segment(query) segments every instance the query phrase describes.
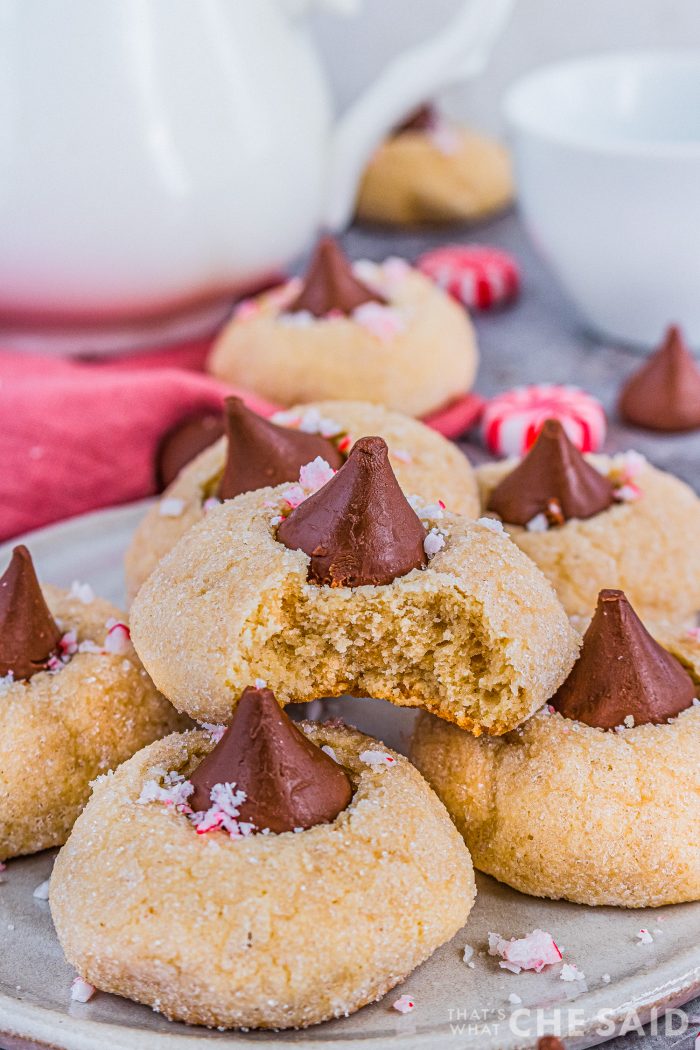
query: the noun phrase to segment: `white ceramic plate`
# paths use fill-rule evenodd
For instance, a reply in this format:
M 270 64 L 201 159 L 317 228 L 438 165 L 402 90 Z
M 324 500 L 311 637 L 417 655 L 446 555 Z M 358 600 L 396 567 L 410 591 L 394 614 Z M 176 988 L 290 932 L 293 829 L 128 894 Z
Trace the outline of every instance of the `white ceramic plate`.
M 204 1047 L 269 1048 L 304 1045 L 319 1050 L 385 1050 L 389 1044 L 403 1050 L 511 1050 L 532 1046 L 539 1031 L 550 1031 L 558 1019 L 562 1033 L 577 1031 L 576 1046 L 589 1046 L 614 1033 L 611 1025 L 601 1026 L 601 1014 L 621 1022 L 634 1010 L 644 1022 L 654 1008 L 682 1004 L 700 992 L 700 904 L 637 912 L 543 901 L 523 896 L 483 876 L 479 880 L 479 898 L 466 928 L 384 1000 L 352 1016 L 296 1033 L 222 1033 L 171 1023 L 145 1007 L 100 992 L 87 1004 L 70 1003 L 70 984 L 74 974 L 65 963 L 52 928 L 48 903 L 32 897 L 33 890 L 50 874 L 53 853 L 10 862 L 0 878 L 0 1034 L 0 1044 L 9 1050 L 35 1044 L 73 1050 L 193 1050 Z M 27 536 L 42 578 L 65 586 L 77 578 L 91 583 L 97 592 L 119 603 L 123 603 L 122 555 L 144 505 L 94 513 Z M 563 982 L 560 966 L 516 976 L 499 969 L 496 959 L 484 954 L 489 930 L 520 937 L 536 928 L 550 931 L 564 951 L 564 960 L 576 964 L 585 975 L 585 981 Z M 324 702 L 318 713 L 335 713 L 404 750 L 414 714 L 381 702 L 340 699 Z M 390 1005 L 403 991 L 416 999 L 412 1014 L 400 1015 Z M 475 947 L 473 970 L 461 961 L 465 943 Z M 653 943 L 641 946 L 635 934 L 644 926 L 653 932 Z M 6 563 L 10 546 L 0 549 L 0 568 Z M 508 1001 L 512 993 L 523 1002 Z

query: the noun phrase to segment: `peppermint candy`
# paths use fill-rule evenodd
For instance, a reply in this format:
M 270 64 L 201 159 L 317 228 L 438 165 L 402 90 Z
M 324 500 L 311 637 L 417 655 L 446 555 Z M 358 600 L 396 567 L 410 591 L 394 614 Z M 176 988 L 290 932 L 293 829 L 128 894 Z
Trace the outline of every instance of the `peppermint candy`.
M 481 424 L 482 440 L 492 453 L 503 456 L 522 456 L 530 449 L 547 419 L 558 419 L 572 442 L 582 452 L 598 451 L 604 441 L 606 429 L 605 413 L 599 401 L 577 387 L 551 384 L 543 384 L 516 388 L 491 398 L 483 409 Z
M 472 244 L 468 245 L 450 245 L 427 252 L 417 260 L 417 268 L 441 288 L 465 306 L 477 310 L 489 310 L 514 300 L 518 294 L 520 286 L 519 268 L 513 257 L 505 251 L 486 245 Z

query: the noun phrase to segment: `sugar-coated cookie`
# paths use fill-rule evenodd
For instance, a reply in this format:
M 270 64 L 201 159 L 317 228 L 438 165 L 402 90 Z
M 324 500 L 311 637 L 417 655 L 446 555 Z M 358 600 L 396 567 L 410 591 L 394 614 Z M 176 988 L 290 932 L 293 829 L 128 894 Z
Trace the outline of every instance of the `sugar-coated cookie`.
M 605 587 L 621 587 L 644 619 L 684 622 L 700 608 L 700 548 L 691 539 L 700 529 L 700 500 L 687 484 L 670 474 L 656 469 L 636 452 L 610 456 L 590 455 L 583 458 L 571 444 L 561 475 L 569 480 L 560 484 L 554 476 L 548 489 L 541 476 L 525 478 L 520 496 L 526 505 L 518 523 L 508 520 L 517 501 L 509 491 L 494 511 L 494 496 L 499 486 L 530 459 L 543 440 L 544 430 L 525 460 L 483 465 L 476 471 L 485 513 L 498 513 L 512 539 L 539 567 L 552 582 L 569 616 L 591 617 L 599 590 Z M 561 507 L 562 491 L 574 475 L 574 455 L 598 476 L 601 491 L 594 494 L 582 483 L 567 493 L 576 500 L 570 513 Z M 538 503 L 539 495 L 551 490 L 552 497 L 558 494 L 549 511 Z M 520 523 L 531 514 L 529 522 Z
M 478 739 L 429 715 L 420 717 L 411 749 L 412 760 L 441 797 L 472 853 L 475 866 L 520 891 L 537 896 L 566 899 L 585 904 L 647 907 L 700 899 L 700 855 L 696 834 L 700 821 L 700 704 L 692 697 L 700 677 L 700 643 L 688 634 L 667 634 L 662 654 L 617 591 L 603 592 L 579 660 L 566 683 L 547 706 L 514 731 L 498 739 Z M 598 645 L 597 655 L 590 652 L 592 634 Z M 620 718 L 620 725 L 612 729 L 600 728 Z M 577 711 L 578 718 L 567 717 L 566 711 Z
M 503 209 L 513 201 L 514 192 L 510 155 L 499 142 L 449 121 L 430 106 L 420 111 L 418 120 L 410 120 L 379 146 L 365 170 L 358 194 L 357 215 L 362 221 L 399 226 L 411 226 L 479 221 Z
M 296 833 L 249 834 L 228 818 L 231 831 L 195 826 L 177 802 L 183 779 L 211 752 L 215 742 L 207 731 L 174 734 L 148 747 L 95 785 L 93 795 L 54 867 L 49 891 L 54 925 L 68 961 L 95 987 L 146 1003 L 172 1019 L 218 1027 L 275 1028 L 303 1027 L 351 1012 L 381 997 L 462 927 L 474 902 L 475 884 L 468 852 L 439 800 L 409 762 L 377 742 L 341 724 L 302 724 L 304 734 L 341 764 L 352 784 L 352 800 L 333 820 Z M 220 799 L 225 811 L 235 794 Z
M 399 483 L 407 494 L 418 496 L 428 503 L 442 500 L 450 511 L 470 517 L 478 516 L 479 502 L 475 474 L 468 460 L 454 444 L 415 419 L 366 402 L 337 400 L 295 406 L 272 417 L 272 422 L 304 433 L 325 435 L 330 445 L 338 450 L 342 462 L 357 438 L 370 434 L 382 436 L 388 444 L 390 461 Z M 135 533 L 125 558 L 128 594 L 132 598 L 160 560 L 192 525 L 200 522 L 214 502 L 231 445 L 225 437 L 193 461 L 146 514 Z M 251 461 L 250 410 L 236 408 L 235 419 L 230 411 L 228 417 L 235 443 L 232 454 Z M 295 462 L 286 481 L 298 481 L 299 471 Z M 259 483 L 251 478 L 251 485 L 269 484 L 261 467 Z M 268 439 L 266 434 L 258 433 L 254 436 L 260 445 Z M 266 462 L 271 456 L 268 443 L 263 450 Z
M 183 724 L 172 706 L 156 691 L 132 648 L 123 615 L 109 603 L 94 597 L 84 585 L 72 594 L 51 586 L 43 586 L 43 596 L 50 617 L 58 631 L 41 664 L 34 667 L 30 676 L 10 673 L 2 651 L 5 646 L 0 638 L 0 661 L 3 665 L 0 680 L 0 860 L 63 844 L 89 796 L 91 780 L 130 757 L 136 750 Z M 1 625 L 4 640 L 10 632 L 9 621 L 18 622 L 14 614 Z M 18 649 L 10 660 L 19 669 Z M 13 566 L 0 581 L 3 590 Z M 26 555 L 21 552 L 13 558 L 14 565 Z
M 439 505 L 410 508 L 390 469 L 384 441 L 363 437 L 335 476 L 305 500 L 293 490 L 284 486 L 245 494 L 212 510 L 164 557 L 141 589 L 131 609 L 133 642 L 155 682 L 180 710 L 208 721 L 226 721 L 242 687 L 253 678 L 265 679 L 282 703 L 348 693 L 387 699 L 401 706 L 422 706 L 475 732 L 502 733 L 518 724 L 550 696 L 566 676 L 578 650 L 578 639 L 549 583 L 500 528 L 489 520 L 476 522 L 444 512 Z
M 415 269 L 395 258 L 380 264 L 364 261 L 350 265 L 333 241 L 322 240 L 303 284 L 298 278 L 241 305 L 215 342 L 208 365 L 214 375 L 282 406 L 337 397 L 368 400 L 413 416 L 427 415 L 463 395 L 473 386 L 478 360 L 476 336 L 466 311 Z

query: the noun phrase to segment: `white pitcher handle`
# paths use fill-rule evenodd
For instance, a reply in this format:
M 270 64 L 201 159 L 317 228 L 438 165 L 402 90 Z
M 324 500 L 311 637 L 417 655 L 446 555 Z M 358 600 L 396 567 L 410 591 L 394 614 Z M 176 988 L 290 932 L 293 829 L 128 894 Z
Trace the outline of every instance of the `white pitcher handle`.
M 331 152 L 329 194 L 325 223 L 331 230 L 340 229 L 346 224 L 353 208 L 356 186 L 369 155 L 385 134 L 413 109 L 430 99 L 438 91 L 451 83 L 477 75 L 484 67 L 496 38 L 511 11 L 514 0 L 465 0 L 459 11 L 440 32 L 428 41 L 400 54 L 388 64 L 372 85 L 364 91 L 340 119 L 335 129 Z

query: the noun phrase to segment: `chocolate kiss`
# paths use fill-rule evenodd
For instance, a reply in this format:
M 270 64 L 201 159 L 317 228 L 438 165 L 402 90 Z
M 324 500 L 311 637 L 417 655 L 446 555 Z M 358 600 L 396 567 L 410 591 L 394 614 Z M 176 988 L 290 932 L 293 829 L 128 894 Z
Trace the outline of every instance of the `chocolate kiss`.
M 386 584 L 427 563 L 424 545 L 426 530 L 404 496 L 389 462 L 387 444 L 380 437 L 365 437 L 356 442 L 346 462 L 330 481 L 296 508 L 279 526 L 276 538 L 291 550 L 303 550 L 311 559 L 308 574 L 309 581 L 323 585 L 351 587 Z
M 324 317 L 333 310 L 349 316 L 356 307 L 368 302 L 386 303 L 385 299 L 355 278 L 349 261 L 337 243 L 331 237 L 324 237 L 318 243 L 306 274 L 303 286 L 298 296 L 285 310 L 290 313 L 307 311 L 316 317 Z
M 279 833 L 330 822 L 349 804 L 352 796 L 351 782 L 341 766 L 306 737 L 280 708 L 271 690 L 248 687 L 242 693 L 229 725 L 222 738 L 188 778 L 196 788 L 188 803 L 196 812 L 209 809 L 211 788 L 220 783 L 231 783 L 248 796 L 240 808 L 240 820 L 252 823 L 258 832 L 266 829 Z
M 585 634 L 580 655 L 569 675 L 550 702 L 564 716 L 603 729 L 611 729 L 624 724 L 626 716 L 633 716 L 635 725 L 650 723 L 663 723 L 691 705 L 697 691 L 693 680 L 678 661 L 651 637 L 621 590 L 602 590 L 599 595 L 596 612 Z
M 226 465 L 219 485 L 218 496 L 225 501 L 242 493 L 287 482 L 298 481 L 300 468 L 320 455 L 335 470 L 343 463 L 343 458 L 332 442 L 322 436 L 276 425 L 249 410 L 240 398 L 230 397 L 225 401 L 228 448 Z
M 638 426 L 661 431 L 684 431 L 700 427 L 700 372 L 691 353 L 687 348 L 679 327 L 671 326 L 667 330 L 663 343 L 641 368 L 628 379 L 622 388 L 618 406 L 620 415 L 628 422 Z
M 428 103 L 419 107 L 410 113 L 403 122 L 394 129 L 393 134 L 398 135 L 410 131 L 425 131 L 433 129 L 439 123 L 439 115 L 435 105 Z
M 611 482 L 589 464 L 569 439 L 559 421 L 552 419 L 546 421 L 532 448 L 521 462 L 492 492 L 488 500 L 487 509 L 495 512 L 507 523 L 524 526 L 539 514 L 545 513 L 551 524 L 560 524 L 572 518 L 587 519 L 611 506 L 614 501 L 614 490 Z
M 168 487 L 175 479 L 183 468 L 205 449 L 209 447 L 224 434 L 224 421 L 221 412 L 202 411 L 180 421 L 164 434 L 156 454 L 156 478 L 159 492 Z
M 0 581 L 0 678 L 12 673 L 15 680 L 28 679 L 38 672 L 44 670 L 50 657 L 56 650 L 62 635 L 46 603 L 36 575 L 30 553 L 24 545 L 14 547 L 10 563 Z

